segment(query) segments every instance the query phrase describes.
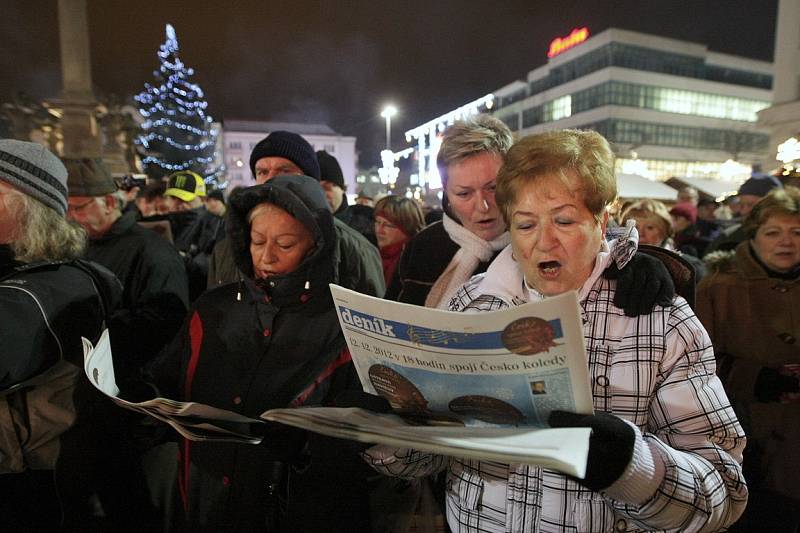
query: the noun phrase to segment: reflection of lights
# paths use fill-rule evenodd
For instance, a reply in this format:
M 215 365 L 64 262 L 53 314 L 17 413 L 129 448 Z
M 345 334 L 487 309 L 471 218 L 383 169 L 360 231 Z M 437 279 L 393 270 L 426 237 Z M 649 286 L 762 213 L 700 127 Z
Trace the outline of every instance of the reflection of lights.
M 381 155 L 382 167 L 378 169 L 378 171 L 381 183 L 385 185 L 389 184 L 393 187 L 396 182 L 399 173 L 399 169 L 394 165 L 395 161 L 395 154 L 390 150 L 382 150 Z
M 442 128 L 447 126 L 453 124 L 455 120 L 463 119 L 475 114 L 479 113 L 481 108 L 492 109 L 494 98 L 494 94 L 487 94 L 487 95 L 447 113 L 413 129 L 406 132 L 407 137 L 418 139 L 427 135 L 433 129 L 442 125 Z
M 649 169 L 646 162 L 640 159 L 634 159 L 625 161 L 622 166 L 622 172 L 625 174 L 632 174 L 641 176 L 649 178 L 653 178 L 653 173 Z
M 440 201 L 443 199 L 443 191 L 441 190 L 439 190 L 436 195 Z
M 719 176 L 724 179 L 729 180 L 738 176 L 749 176 L 752 171 L 751 167 L 743 165 L 740 163 L 731 159 L 729 159 L 719 166 Z
M 240 168 L 244 166 L 244 164 L 242 160 L 241 159 L 237 159 L 235 163 L 236 166 Z
M 791 137 L 778 146 L 776 159 L 784 163 L 789 163 L 798 159 L 800 159 L 800 143 L 795 137 Z
M 397 114 L 397 109 L 395 106 L 391 105 L 387 105 L 382 111 L 381 113 L 381 117 L 389 119 Z

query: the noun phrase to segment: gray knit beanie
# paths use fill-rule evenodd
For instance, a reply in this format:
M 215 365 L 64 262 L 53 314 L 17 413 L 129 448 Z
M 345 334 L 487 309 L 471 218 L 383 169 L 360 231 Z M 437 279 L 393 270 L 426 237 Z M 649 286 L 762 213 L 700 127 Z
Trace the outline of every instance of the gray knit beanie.
M 67 178 L 68 174 L 66 168 L 56 156 L 40 144 L 10 139 L 0 139 L 0 179 L 58 212 L 61 216 L 66 214 L 68 202 Z

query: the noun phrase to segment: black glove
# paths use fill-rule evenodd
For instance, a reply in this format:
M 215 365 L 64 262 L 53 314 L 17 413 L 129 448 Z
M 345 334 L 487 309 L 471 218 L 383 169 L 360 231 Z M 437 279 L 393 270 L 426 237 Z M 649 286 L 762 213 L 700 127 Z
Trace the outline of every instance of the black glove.
M 598 491 L 608 487 L 618 480 L 625 470 L 632 458 L 636 435 L 634 430 L 624 421 L 618 417 L 610 414 L 601 412 L 594 415 L 585 415 L 563 411 L 552 411 L 549 417 L 548 422 L 551 427 L 588 427 L 592 429 L 588 454 L 586 474 L 583 479 L 575 478 L 580 484 L 593 491 Z
M 607 279 L 617 279 L 617 284 L 614 305 L 624 310 L 627 316 L 633 317 L 651 313 L 656 304 L 665 306 L 670 304 L 675 295 L 675 285 L 667 269 L 660 260 L 638 251 L 620 271 L 614 261 L 603 273 L 603 277 Z
M 308 463 L 307 445 L 309 435 L 307 431 L 302 429 L 287 425 L 269 421 L 266 421 L 257 431 L 263 438 L 260 445 L 269 450 L 276 460 L 298 467 L 302 467 Z
M 796 377 L 782 374 L 777 369 L 766 367 L 762 367 L 756 379 L 754 387 L 754 393 L 759 402 L 776 402 L 780 401 L 781 395 L 785 393 L 795 393 L 800 392 L 800 384 Z
M 360 390 L 344 390 L 336 396 L 334 401 L 335 407 L 346 408 L 352 407 L 365 409 L 377 413 L 391 413 L 392 409 L 388 401 L 383 397 L 367 393 Z

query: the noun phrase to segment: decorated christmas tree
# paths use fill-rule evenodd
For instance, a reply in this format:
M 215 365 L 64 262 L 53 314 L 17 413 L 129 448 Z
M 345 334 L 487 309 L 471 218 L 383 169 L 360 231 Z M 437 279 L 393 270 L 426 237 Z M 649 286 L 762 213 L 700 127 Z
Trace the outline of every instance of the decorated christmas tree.
M 161 63 L 159 69 L 154 72 L 155 80 L 153 84 L 145 83 L 145 90 L 133 98 L 140 104 L 139 111 L 144 118 L 141 134 L 136 141 L 143 151 L 142 162 L 148 175 L 152 178 L 161 178 L 179 170 L 191 170 L 203 176 L 207 184 L 213 186 L 225 186 L 216 182 L 223 169 L 215 165 L 216 155 L 217 130 L 212 126 L 212 117 L 206 113 L 207 106 L 202 89 L 190 80 L 195 71 L 185 66 L 178 56 L 179 47 L 174 28 L 166 24 L 166 42 L 161 45 L 158 54 Z

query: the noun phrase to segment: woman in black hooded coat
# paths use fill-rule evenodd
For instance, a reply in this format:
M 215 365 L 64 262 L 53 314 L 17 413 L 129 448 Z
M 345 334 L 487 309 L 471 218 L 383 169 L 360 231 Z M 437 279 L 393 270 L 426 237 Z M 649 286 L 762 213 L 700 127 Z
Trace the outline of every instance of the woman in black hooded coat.
M 256 418 L 267 409 L 311 405 L 333 405 L 333 400 L 342 390 L 360 388 L 340 327 L 328 286 L 333 280 L 332 253 L 336 246 L 332 217 L 318 182 L 305 176 L 279 176 L 264 184 L 236 191 L 230 199 L 229 233 L 244 280 L 209 290 L 195 302 L 180 334 L 150 369 L 152 380 L 163 394 L 216 406 Z M 369 471 L 348 443 L 275 424 L 269 426 L 262 445 L 257 446 L 212 442 L 181 442 L 179 485 L 189 531 L 369 531 L 369 500 L 365 481 Z M 262 240 L 255 228 L 254 207 L 270 203 L 301 223 L 313 238 L 313 243 L 291 272 L 266 272 L 273 267 L 262 267 L 251 234 Z

